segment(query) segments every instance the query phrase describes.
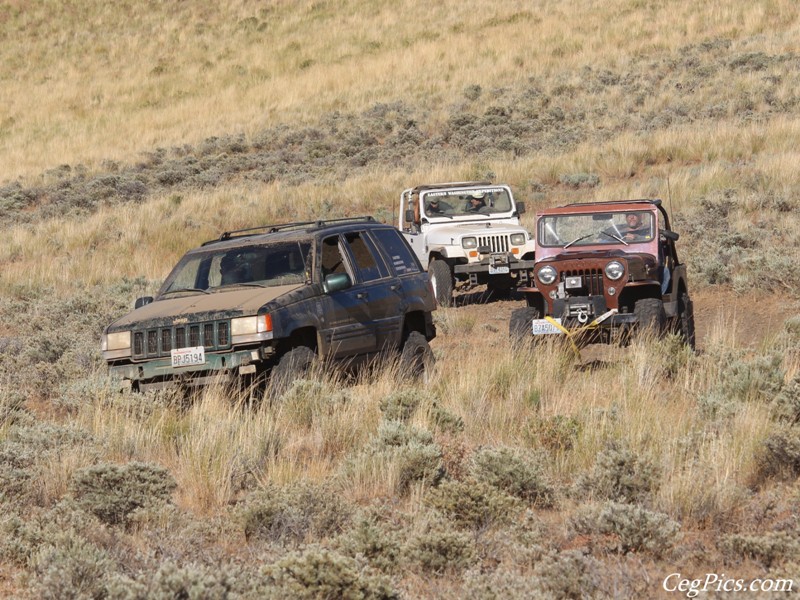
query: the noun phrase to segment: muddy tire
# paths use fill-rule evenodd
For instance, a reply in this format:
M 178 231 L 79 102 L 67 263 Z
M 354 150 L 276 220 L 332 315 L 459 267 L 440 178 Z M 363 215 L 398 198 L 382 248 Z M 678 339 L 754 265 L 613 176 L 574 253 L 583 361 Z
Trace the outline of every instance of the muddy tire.
M 643 333 L 649 331 L 660 337 L 665 333 L 666 325 L 666 314 L 662 300 L 653 298 L 643 298 L 636 302 L 634 308 L 634 313 L 637 318 L 639 331 Z
M 533 338 L 531 324 L 531 320 L 541 318 L 539 310 L 533 307 L 516 308 L 511 315 L 509 325 L 509 334 L 512 339 L 520 341 Z
M 452 304 L 453 286 L 453 274 L 448 263 L 442 260 L 434 260 L 429 263 L 428 270 L 429 277 L 433 287 L 434 295 L 439 306 L 448 307 Z
M 434 363 L 434 356 L 429 344 L 424 335 L 415 331 L 410 333 L 402 348 L 400 358 L 400 367 L 402 376 L 410 380 L 426 382 L 429 380 L 431 371 Z
M 696 348 L 696 339 L 694 318 L 693 311 L 693 303 L 689 296 L 688 292 L 683 291 L 679 300 L 679 330 L 678 332 L 686 345 L 693 350 Z
M 318 358 L 316 353 L 310 348 L 306 346 L 299 346 L 284 354 L 280 359 L 277 365 L 272 369 L 271 380 L 272 388 L 279 394 L 285 392 L 295 380 L 306 377 L 316 364 Z

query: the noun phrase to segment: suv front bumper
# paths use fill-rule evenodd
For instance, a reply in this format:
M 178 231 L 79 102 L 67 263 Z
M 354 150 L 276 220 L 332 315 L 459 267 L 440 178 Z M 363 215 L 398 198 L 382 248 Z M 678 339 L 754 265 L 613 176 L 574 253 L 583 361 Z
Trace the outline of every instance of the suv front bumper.
M 175 368 L 171 366 L 171 358 L 164 358 L 135 363 L 109 365 L 109 374 L 122 381 L 124 385 L 136 384 L 141 391 L 181 385 L 193 387 L 208 384 L 215 380 L 226 376 L 252 374 L 257 370 L 256 363 L 262 363 L 261 351 L 255 348 L 216 354 L 205 354 L 205 364 Z

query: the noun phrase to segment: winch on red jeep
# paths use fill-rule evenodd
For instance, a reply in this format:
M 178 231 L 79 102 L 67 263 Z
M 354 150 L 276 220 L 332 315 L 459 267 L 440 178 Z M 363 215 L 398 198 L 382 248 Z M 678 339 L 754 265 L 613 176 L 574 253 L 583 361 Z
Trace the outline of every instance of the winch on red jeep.
M 695 339 L 693 308 L 688 289 L 686 266 L 679 260 L 675 244 L 680 236 L 671 230 L 667 213 L 658 199 L 579 203 L 540 211 L 536 217 L 534 284 L 520 289 L 526 299 L 527 307 L 515 310 L 510 321 L 511 336 L 558 334 L 580 329 L 590 342 L 609 342 L 617 332 L 627 334 L 636 329 L 652 329 L 658 336 L 673 331 L 679 333 L 687 345 L 694 347 Z

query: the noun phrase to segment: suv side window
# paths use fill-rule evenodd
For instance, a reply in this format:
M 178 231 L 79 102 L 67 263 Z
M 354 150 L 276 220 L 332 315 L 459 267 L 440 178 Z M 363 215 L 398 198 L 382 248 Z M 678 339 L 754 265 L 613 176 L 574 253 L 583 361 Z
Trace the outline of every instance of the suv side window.
M 389 273 L 378 252 L 364 232 L 353 232 L 345 234 L 345 238 L 349 247 L 356 265 L 361 275 L 361 281 L 366 282 L 388 277 Z
M 389 258 L 396 273 L 399 276 L 411 273 L 416 273 L 421 271 L 419 263 L 402 236 L 396 229 L 377 229 L 372 232 Z
M 321 259 L 322 275 L 323 280 L 327 276 L 331 274 L 347 273 L 346 265 L 339 247 L 339 235 L 326 238 L 322 241 Z

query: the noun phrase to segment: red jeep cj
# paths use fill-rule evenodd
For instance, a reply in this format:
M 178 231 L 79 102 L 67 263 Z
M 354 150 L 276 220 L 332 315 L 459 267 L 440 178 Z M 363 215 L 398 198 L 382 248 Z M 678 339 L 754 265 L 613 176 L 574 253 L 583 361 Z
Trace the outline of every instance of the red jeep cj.
M 658 199 L 572 204 L 542 211 L 536 217 L 535 275 L 532 287 L 519 288 L 526 298 L 527 307 L 515 310 L 510 320 L 510 332 L 513 337 L 532 335 L 562 334 L 566 331 L 581 330 L 587 342 L 610 342 L 616 333 L 624 333 L 617 339 L 625 339 L 633 329 L 651 329 L 660 336 L 672 331 L 679 333 L 690 347 L 694 347 L 695 337 L 692 303 L 690 299 L 685 265 L 679 261 L 675 246 L 679 236 L 671 230 L 668 216 Z

